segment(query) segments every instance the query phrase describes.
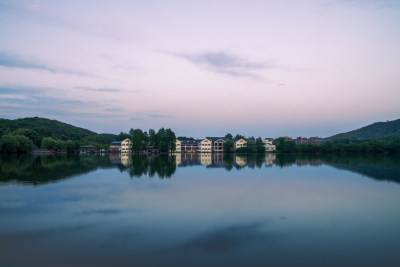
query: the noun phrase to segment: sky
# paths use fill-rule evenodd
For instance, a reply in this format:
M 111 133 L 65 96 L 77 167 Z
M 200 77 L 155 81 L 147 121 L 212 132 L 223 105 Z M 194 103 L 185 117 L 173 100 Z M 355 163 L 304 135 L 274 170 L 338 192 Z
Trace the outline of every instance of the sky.
M 0 117 L 10 119 L 35 116 L 55 119 L 100 133 L 128 132 L 132 128 L 149 129 L 170 128 L 179 136 L 202 138 L 206 136 L 222 136 L 227 133 L 266 137 L 293 136 L 318 136 L 325 137 L 355 129 L 379 121 L 400 119 L 400 0 L 311 0 L 181 1 L 157 0 L 139 1 L 125 0 L 103 1 L 0 0 Z

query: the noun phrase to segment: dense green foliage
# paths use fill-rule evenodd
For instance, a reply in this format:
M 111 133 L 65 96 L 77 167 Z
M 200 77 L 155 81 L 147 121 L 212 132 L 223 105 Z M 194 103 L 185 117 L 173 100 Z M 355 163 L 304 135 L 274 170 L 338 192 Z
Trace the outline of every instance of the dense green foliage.
M 375 138 L 371 139 L 351 140 L 343 139 L 345 140 L 338 140 L 322 142 L 321 144 L 296 144 L 292 141 L 286 141 L 282 138 L 276 139 L 274 143 L 278 152 L 289 153 L 400 153 L 400 137 L 390 137 L 388 138 Z
M 359 129 L 348 132 L 335 135 L 328 138 L 332 140 L 345 139 L 358 139 L 373 138 L 396 137 L 400 137 L 400 119 L 396 119 L 398 120 L 383 122 L 377 122 Z
M 224 152 L 232 152 L 234 147 L 234 143 L 230 140 L 228 140 L 224 142 L 223 146 Z
M 148 134 L 145 130 L 144 132 L 140 129 L 131 129 L 129 132 L 129 136 L 128 138 L 132 140 L 132 147 L 131 145 L 132 152 L 136 152 L 144 151 L 150 149 L 157 150 L 161 152 L 167 152 L 174 151 L 176 146 L 176 135 L 171 129 L 167 129 L 161 128 L 156 133 L 154 129 L 150 129 Z
M 42 141 L 41 148 L 49 150 L 55 152 L 61 152 L 63 151 L 68 153 L 72 153 L 76 152 L 79 148 L 79 146 L 80 146 L 78 142 L 74 142 L 70 140 L 66 141 L 58 140 L 56 140 L 50 137 L 46 137 L 42 139 Z
M 254 137 L 250 137 L 247 139 L 247 143 L 248 142 L 246 147 L 239 148 L 235 151 L 238 153 L 258 153 L 260 154 L 265 153 L 265 146 L 262 139 L 260 137 L 256 139 Z
M 0 151 L 3 153 L 26 153 L 32 151 L 34 146 L 32 141 L 27 137 L 23 135 L 16 135 L 6 134 L 1 137 L 0 142 Z
M 45 118 L 34 117 L 32 118 L 23 118 L 14 120 L 0 119 L 0 137 L 8 134 L 19 135 L 23 135 L 29 138 L 33 143 L 35 147 L 40 147 L 42 143 L 42 139 L 46 137 L 50 137 L 56 140 L 66 141 L 69 140 L 83 144 L 91 144 L 96 145 L 103 144 L 107 144 L 117 139 L 117 135 L 109 134 L 98 134 L 89 130 L 73 126 L 69 124 L 63 123 L 56 120 L 45 119 Z

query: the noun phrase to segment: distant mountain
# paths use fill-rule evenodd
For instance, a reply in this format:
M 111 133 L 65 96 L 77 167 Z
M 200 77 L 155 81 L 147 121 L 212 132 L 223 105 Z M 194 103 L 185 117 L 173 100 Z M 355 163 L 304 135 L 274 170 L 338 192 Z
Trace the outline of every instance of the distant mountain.
M 31 118 L 23 118 L 14 120 L 0 119 L 0 137 L 5 134 L 11 133 L 12 134 L 22 134 L 27 136 L 33 140 L 36 139 L 36 143 L 40 144 L 38 141 L 45 137 L 52 137 L 55 139 L 64 140 L 83 141 L 99 143 L 107 143 L 116 138 L 118 135 L 108 134 L 98 134 L 92 131 L 55 120 L 37 117 L 33 117 Z
M 400 119 L 384 122 L 377 122 L 359 129 L 344 133 L 341 133 L 330 137 L 327 139 L 356 139 L 373 138 L 394 137 L 392 136 L 400 137 Z

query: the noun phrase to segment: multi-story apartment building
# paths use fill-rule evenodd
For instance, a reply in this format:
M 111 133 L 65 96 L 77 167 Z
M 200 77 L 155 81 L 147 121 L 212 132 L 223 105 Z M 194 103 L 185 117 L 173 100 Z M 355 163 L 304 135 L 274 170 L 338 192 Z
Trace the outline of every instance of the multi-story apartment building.
M 234 146 L 235 150 L 239 148 L 246 147 L 247 145 L 247 141 L 245 141 L 245 140 L 241 138 L 242 139 L 234 140 Z
M 128 139 L 126 139 L 122 141 L 121 142 L 121 151 L 122 153 L 126 153 L 131 151 L 132 142 L 131 140 L 127 138 Z
M 269 138 L 267 138 L 263 140 L 263 142 L 265 147 L 265 151 L 269 152 L 274 151 L 276 150 L 276 146 L 274 144 L 273 146 L 273 141 Z
M 207 137 L 205 138 L 211 141 L 211 151 L 214 152 L 222 152 L 224 151 L 223 144 L 229 139 L 225 137 Z
M 210 152 L 211 154 L 212 150 L 212 141 L 209 139 L 208 138 L 201 140 L 199 143 L 198 147 L 198 151 L 203 153 Z
M 175 147 L 175 151 L 176 153 L 180 153 L 182 151 L 181 148 L 181 144 L 182 142 L 180 140 L 176 139 Z
M 110 146 L 109 149 L 112 152 L 120 152 L 121 150 L 121 142 L 119 141 L 113 141 Z
M 308 144 L 308 139 L 305 137 L 297 137 L 295 141 L 296 144 Z
M 181 142 L 181 152 L 196 152 L 198 151 L 199 145 L 200 140 L 184 140 L 182 141 Z

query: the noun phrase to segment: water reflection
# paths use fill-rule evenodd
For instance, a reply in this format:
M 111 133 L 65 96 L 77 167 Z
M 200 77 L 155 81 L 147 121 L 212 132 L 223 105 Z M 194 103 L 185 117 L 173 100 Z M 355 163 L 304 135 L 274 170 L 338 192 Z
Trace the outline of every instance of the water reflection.
M 229 171 L 236 169 L 270 167 L 277 166 L 283 168 L 293 166 L 315 166 L 328 165 L 339 169 L 351 171 L 375 179 L 400 183 L 400 156 L 353 155 L 349 156 L 329 155 L 322 156 L 312 155 L 278 154 L 254 155 L 217 154 L 203 153 L 189 153 L 172 155 L 152 156 L 117 154 L 97 156 L 41 156 L 25 155 L 21 156 L 11 155 L 0 157 L 0 183 L 16 182 L 37 185 L 45 184 L 58 181 L 102 168 L 116 168 L 123 172 L 128 173 L 131 178 L 145 175 L 150 177 L 169 178 L 173 176 L 177 168 L 198 166 L 208 168 L 223 168 Z

